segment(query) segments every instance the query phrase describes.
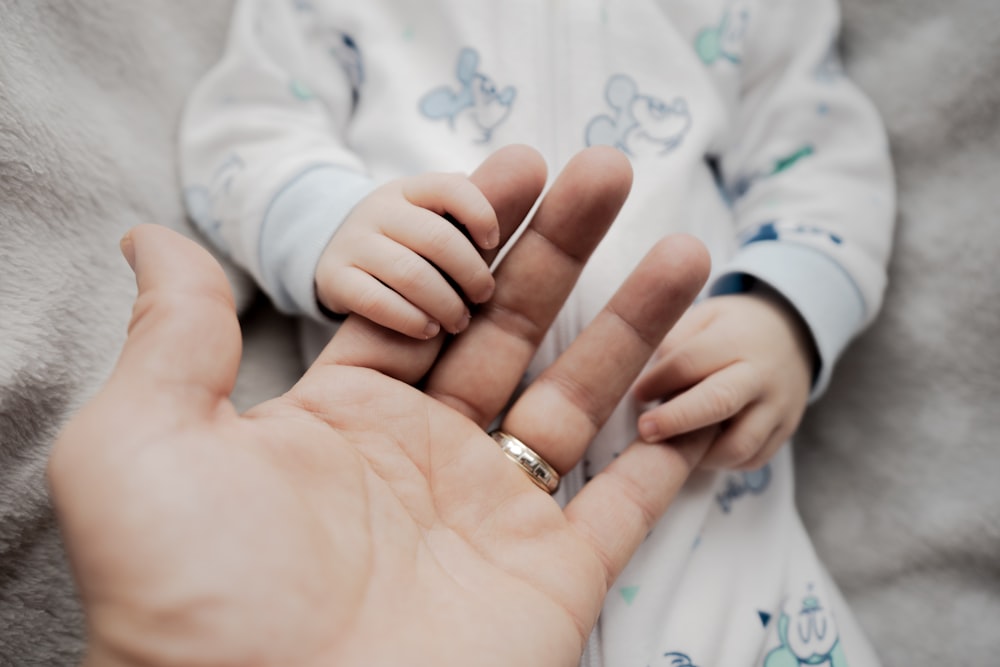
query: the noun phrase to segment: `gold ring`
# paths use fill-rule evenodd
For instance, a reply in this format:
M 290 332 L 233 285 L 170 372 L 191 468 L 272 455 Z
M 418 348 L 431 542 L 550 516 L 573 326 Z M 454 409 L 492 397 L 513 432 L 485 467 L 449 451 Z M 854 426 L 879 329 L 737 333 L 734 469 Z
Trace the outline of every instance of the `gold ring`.
M 558 489 L 560 477 L 556 470 L 534 451 L 517 438 L 503 431 L 495 430 L 489 434 L 497 443 L 506 456 L 521 467 L 538 487 L 550 494 L 554 493 Z

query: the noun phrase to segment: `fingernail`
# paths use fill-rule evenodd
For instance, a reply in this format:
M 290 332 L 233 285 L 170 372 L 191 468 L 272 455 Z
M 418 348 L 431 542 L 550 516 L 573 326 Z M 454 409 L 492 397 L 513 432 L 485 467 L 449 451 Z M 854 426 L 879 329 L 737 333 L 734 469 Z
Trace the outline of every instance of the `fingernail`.
M 660 440 L 660 431 L 656 420 L 652 418 L 641 418 L 639 422 L 638 429 L 641 436 L 646 442 L 655 442 Z
M 434 321 L 429 321 L 424 328 L 423 333 L 426 339 L 429 339 L 437 335 L 440 330 L 440 324 Z
M 135 269 L 135 254 L 134 243 L 130 232 L 128 232 L 120 239 L 120 250 L 124 258 L 134 273 Z
M 485 246 L 483 247 L 486 249 L 493 249 L 498 245 L 499 241 L 499 229 L 495 228 L 488 233 Z
M 471 316 L 468 310 L 466 310 L 455 331 L 457 333 L 464 331 L 468 326 L 471 320 Z

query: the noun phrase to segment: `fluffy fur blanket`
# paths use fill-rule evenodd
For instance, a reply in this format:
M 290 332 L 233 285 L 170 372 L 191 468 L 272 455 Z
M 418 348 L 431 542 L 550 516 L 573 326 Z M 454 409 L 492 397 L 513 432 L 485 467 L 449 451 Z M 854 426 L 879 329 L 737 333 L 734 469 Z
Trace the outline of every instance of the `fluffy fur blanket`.
M 1000 294 L 997 207 L 1000 202 L 1000 5 L 994 0 L 843 0 L 847 67 L 885 114 L 897 160 L 901 213 L 890 291 L 882 318 L 849 350 L 827 395 L 810 413 L 798 443 L 799 501 L 816 543 L 887 664 L 992 664 L 1000 648 L 1000 446 Z M 189 85 L 218 56 L 229 8 L 229 0 L 0 0 L 0 665 L 72 665 L 80 659 L 83 625 L 46 497 L 44 467 L 49 444 L 60 426 L 106 377 L 123 338 L 134 292 L 130 273 L 117 252 L 117 240 L 132 224 L 153 221 L 190 233 L 177 196 L 173 150 L 177 115 Z M 287 388 L 297 375 L 295 342 L 288 325 L 260 304 L 241 275 L 230 272 L 244 315 L 247 348 L 236 401 L 244 406 Z
M 994 0 L 842 0 L 845 20 L 844 51 L 851 74 L 869 93 L 885 117 L 896 162 L 900 211 L 886 304 L 879 321 L 849 349 L 826 396 L 809 414 L 797 445 L 799 506 L 820 552 L 888 665 L 995 664 L 1000 646 L 1000 392 L 1000 66 L 1000 4 Z

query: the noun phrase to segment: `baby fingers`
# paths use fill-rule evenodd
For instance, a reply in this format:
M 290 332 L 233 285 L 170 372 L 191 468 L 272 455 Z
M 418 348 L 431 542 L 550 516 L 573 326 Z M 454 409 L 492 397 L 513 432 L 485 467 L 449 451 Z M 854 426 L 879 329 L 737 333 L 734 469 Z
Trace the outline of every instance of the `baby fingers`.
M 379 325 L 417 339 L 430 339 L 442 329 L 440 323 L 375 277 L 363 270 L 356 267 L 349 267 L 337 273 L 337 288 L 340 292 L 340 302 L 345 304 L 345 308 Z
M 748 408 L 730 421 L 712 445 L 700 464 L 708 468 L 756 470 L 763 466 L 777 451 L 789 435 L 781 426 L 777 412 L 771 409 L 764 403 L 759 403 Z
M 757 372 L 749 363 L 737 362 L 713 373 L 692 387 L 644 413 L 639 418 L 638 431 L 645 442 L 657 442 L 701 428 L 720 423 L 735 416 L 760 396 L 762 389 L 762 384 Z
M 377 323 L 418 338 L 427 338 L 432 324 L 437 323 L 451 333 L 458 333 L 466 328 L 470 319 L 470 313 L 464 302 L 434 265 L 410 249 L 386 237 L 374 237 L 370 243 L 358 251 L 353 272 L 341 272 L 337 289 L 349 309 Z M 357 273 L 362 273 L 370 279 L 361 283 Z M 342 283 L 346 278 L 355 283 L 353 287 Z M 401 307 L 400 300 L 407 304 L 407 308 Z
M 731 338 L 717 329 L 705 331 L 703 324 L 690 316 L 695 310 L 688 312 L 679 324 L 686 326 L 683 332 L 680 326 L 674 328 L 660 345 L 651 367 L 642 374 L 635 386 L 635 395 L 641 401 L 660 400 L 692 387 L 738 361 Z
M 492 250 L 499 244 L 500 232 L 497 215 L 484 194 L 465 176 L 460 174 L 428 173 L 405 180 L 402 184 L 404 197 L 412 204 L 442 216 L 448 216 L 467 231 L 469 236 L 478 247 L 485 250 Z
M 402 221 L 384 224 L 383 232 L 386 237 L 421 256 L 446 275 L 471 303 L 483 303 L 491 298 L 495 286 L 492 274 L 485 260 L 455 224 L 435 213 L 424 209 L 416 209 Z

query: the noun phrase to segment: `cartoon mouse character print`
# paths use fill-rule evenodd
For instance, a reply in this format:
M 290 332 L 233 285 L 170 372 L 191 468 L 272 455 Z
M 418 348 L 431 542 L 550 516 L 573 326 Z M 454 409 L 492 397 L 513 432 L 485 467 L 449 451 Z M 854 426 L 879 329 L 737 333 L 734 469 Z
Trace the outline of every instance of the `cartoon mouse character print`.
M 766 464 L 758 470 L 731 474 L 726 477 L 724 488 L 716 494 L 716 501 L 724 513 L 730 513 L 734 502 L 745 495 L 760 495 L 766 491 L 771 481 L 772 474 L 770 464 Z
M 183 192 L 189 216 L 199 230 L 203 234 L 218 248 L 228 253 L 229 245 L 223 237 L 221 231 L 222 224 L 218 211 L 221 204 L 230 194 L 232 183 L 245 168 L 245 161 L 238 154 L 230 154 L 213 173 L 210 184 L 188 186 Z
M 762 667 L 799 667 L 803 665 L 831 667 L 846 667 L 847 664 L 832 614 L 814 590 L 814 586 L 809 584 L 804 594 L 787 599 L 778 620 L 778 637 L 781 644 L 768 653 Z
M 750 12 L 743 2 L 734 2 L 726 10 L 717 24 L 704 28 L 697 34 L 694 44 L 695 50 L 701 60 L 705 65 L 710 66 L 720 63 L 727 63 L 738 66 L 742 61 L 743 42 L 750 22 Z
M 626 75 L 618 74 L 610 78 L 605 89 L 605 98 L 614 113 L 600 115 L 591 120 L 586 127 L 586 142 L 587 146 L 600 145 L 610 145 L 618 148 L 631 157 L 661 156 L 669 153 L 679 146 L 691 125 L 691 118 L 686 100 L 676 96 L 670 103 L 649 95 L 642 95 L 635 81 Z
M 478 143 L 484 143 L 490 140 L 494 131 L 510 114 L 516 95 L 516 89 L 510 85 L 501 89 L 492 78 L 479 71 L 480 56 L 475 49 L 465 48 L 459 53 L 456 71 L 457 89 L 447 86 L 438 87 L 428 93 L 420 100 L 419 107 L 422 114 L 432 120 L 446 119 L 454 131 L 458 120 L 471 121 Z
M 361 88 L 365 78 L 363 62 L 360 50 L 352 36 L 335 28 L 327 27 L 318 29 L 314 36 L 324 47 L 329 56 L 340 65 L 351 87 L 352 107 L 356 107 L 359 101 Z
M 360 98 L 361 88 L 365 78 L 364 66 L 361 51 L 354 37 L 340 29 L 328 23 L 319 16 L 312 2 L 308 0 L 295 0 L 293 7 L 302 16 L 307 27 L 307 38 L 336 63 L 340 66 L 351 88 L 352 107 L 356 107 Z M 314 96 L 313 91 L 300 81 L 292 81 L 292 92 L 298 99 L 311 100 Z
M 690 657 L 684 653 L 671 651 L 666 653 L 659 657 L 652 663 L 646 667 L 697 667 L 692 661 Z

